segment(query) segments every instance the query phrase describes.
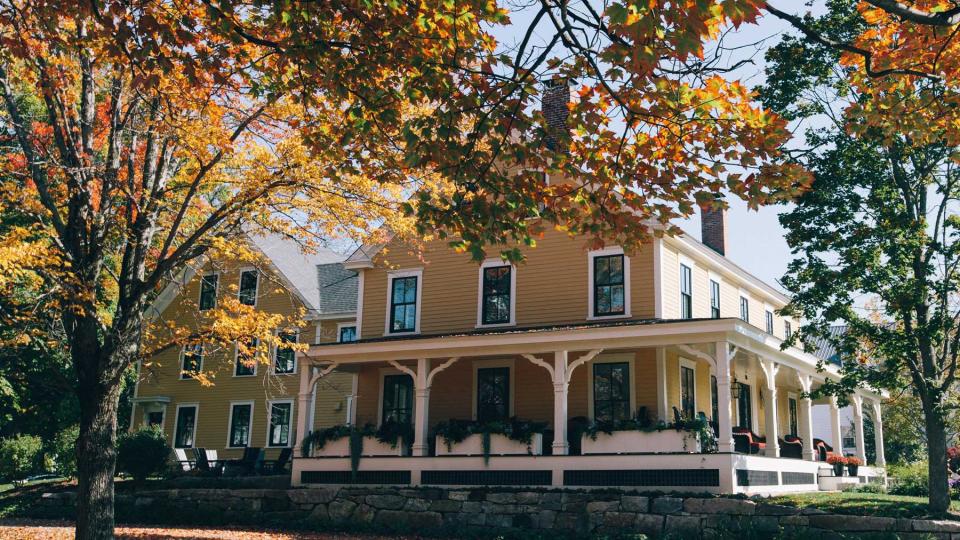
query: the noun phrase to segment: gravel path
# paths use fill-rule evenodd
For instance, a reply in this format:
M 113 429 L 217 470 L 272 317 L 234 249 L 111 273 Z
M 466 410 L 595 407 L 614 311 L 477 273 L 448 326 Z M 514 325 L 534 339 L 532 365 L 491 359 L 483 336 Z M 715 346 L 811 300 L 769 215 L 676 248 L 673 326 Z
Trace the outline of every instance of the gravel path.
M 170 528 L 142 526 L 117 526 L 115 538 L 122 539 L 165 540 L 184 539 L 275 540 L 395 540 L 399 537 L 391 537 L 334 533 L 285 532 L 260 529 L 236 528 Z M 68 540 L 73 538 L 73 525 L 69 522 L 28 520 L 0 520 L 0 540 Z

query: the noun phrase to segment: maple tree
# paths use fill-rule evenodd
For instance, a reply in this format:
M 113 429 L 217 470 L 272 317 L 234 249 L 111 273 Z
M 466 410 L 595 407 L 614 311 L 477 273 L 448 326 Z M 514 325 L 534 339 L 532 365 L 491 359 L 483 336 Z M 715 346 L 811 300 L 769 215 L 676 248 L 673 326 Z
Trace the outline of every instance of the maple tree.
M 245 240 L 252 231 L 289 235 L 309 246 L 327 237 L 362 237 L 372 229 L 410 236 L 434 233 L 480 258 L 485 247 L 534 242 L 539 229 L 549 224 L 598 242 L 613 241 L 630 248 L 654 234 L 650 224 L 692 214 L 697 204 L 715 204 L 714 192 L 725 189 L 758 204 L 796 192 L 807 179 L 798 166 L 781 159 L 780 148 L 789 136 L 784 119 L 757 106 L 749 89 L 722 76 L 726 69 L 704 44 L 720 37 L 722 29 L 753 21 L 762 9 L 757 1 L 608 3 L 598 12 L 591 3 L 541 2 L 514 48 L 499 45 L 490 29 L 510 26 L 509 13 L 495 2 L 481 0 L 411 4 L 395 2 L 282 2 L 198 0 L 158 3 L 4 0 L 0 5 L 0 149 L 0 212 L 21 214 L 25 219 L 0 233 L 0 291 L 31 290 L 36 301 L 10 306 L 0 315 L 11 328 L 39 309 L 60 321 L 75 373 L 80 408 L 77 538 L 111 537 L 117 394 L 124 369 L 146 353 L 143 343 L 158 330 L 144 323 L 148 307 L 164 287 L 207 259 L 257 259 Z M 227 302 L 199 329 L 162 328 L 175 342 L 260 336 L 264 348 L 294 319 L 282 320 Z M 544 78 L 573 87 L 575 96 L 560 126 L 547 120 L 536 105 Z M 504 257 L 518 257 L 520 252 L 504 248 Z

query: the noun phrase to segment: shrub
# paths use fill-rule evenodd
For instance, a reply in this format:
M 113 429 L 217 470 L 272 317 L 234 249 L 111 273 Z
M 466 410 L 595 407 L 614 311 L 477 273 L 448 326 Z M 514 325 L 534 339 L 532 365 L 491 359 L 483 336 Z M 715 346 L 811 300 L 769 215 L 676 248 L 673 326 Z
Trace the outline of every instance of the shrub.
M 40 438 L 32 435 L 21 435 L 16 437 L 0 440 L 0 478 L 16 482 L 20 481 L 36 470 L 38 461 L 41 455 L 42 447 L 42 442 Z
M 928 466 L 926 461 L 920 461 L 911 464 L 891 466 L 888 469 L 888 473 L 893 482 L 889 490 L 891 494 L 899 495 L 918 496 L 928 496 L 928 485 L 929 481 L 928 472 Z
M 139 483 L 151 475 L 156 474 L 164 470 L 171 451 L 167 444 L 162 431 L 155 427 L 153 428 L 144 428 L 134 432 L 122 435 L 118 441 L 117 465 L 120 470 L 129 474 Z
M 71 478 L 76 476 L 76 441 L 79 435 L 79 425 L 74 425 L 59 432 L 54 438 L 51 444 L 54 462 L 54 470 L 59 474 L 65 477 Z

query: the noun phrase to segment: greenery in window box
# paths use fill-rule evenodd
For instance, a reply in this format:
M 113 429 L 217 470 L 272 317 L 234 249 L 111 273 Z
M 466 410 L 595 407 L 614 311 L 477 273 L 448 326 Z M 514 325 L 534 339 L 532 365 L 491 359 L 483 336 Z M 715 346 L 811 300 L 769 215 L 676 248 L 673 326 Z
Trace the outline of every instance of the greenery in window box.
M 491 444 L 490 439 L 491 434 L 501 434 L 512 440 L 528 445 L 528 450 L 535 434 L 542 434 L 546 429 L 548 423 L 523 420 L 513 417 L 504 421 L 496 421 L 482 422 L 451 419 L 437 425 L 434 429 L 435 435 L 443 438 L 448 450 L 452 449 L 453 445 L 464 441 L 469 435 L 478 434 L 482 436 L 482 448 L 485 463 L 489 461 Z
M 375 435 L 379 442 L 390 445 L 392 448 L 396 448 L 398 444 L 410 445 L 414 437 L 412 425 L 407 422 L 386 421 L 376 431 Z

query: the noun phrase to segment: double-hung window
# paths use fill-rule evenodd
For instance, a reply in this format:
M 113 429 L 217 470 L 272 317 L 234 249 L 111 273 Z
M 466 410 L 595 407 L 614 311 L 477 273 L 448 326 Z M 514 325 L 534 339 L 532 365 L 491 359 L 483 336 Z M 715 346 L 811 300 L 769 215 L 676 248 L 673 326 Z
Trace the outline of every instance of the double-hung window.
M 185 345 L 181 354 L 181 368 L 180 379 L 190 379 L 199 374 L 202 369 L 203 361 L 203 345 L 199 343 L 193 344 Z
M 593 315 L 597 317 L 620 315 L 625 315 L 625 285 L 624 254 L 619 254 L 595 256 L 593 260 L 593 277 L 594 309 Z
M 506 420 L 510 415 L 510 367 L 490 367 L 488 368 L 478 368 L 476 372 L 477 382 L 477 419 L 480 423 L 493 421 Z
M 285 332 L 278 334 L 279 342 L 276 347 L 275 352 L 274 370 L 276 374 L 290 374 L 295 372 L 295 353 L 294 349 L 286 344 L 290 344 L 297 343 L 298 337 L 296 333 L 292 332 Z
M 720 318 L 720 283 L 714 280 L 710 280 L 710 298 L 711 318 L 716 319 Z
M 394 333 L 416 332 L 417 320 L 418 276 L 398 276 L 391 279 L 390 318 L 389 332 Z
M 340 326 L 338 333 L 338 342 L 344 343 L 356 341 L 357 337 L 357 327 L 353 325 L 349 326 Z
M 692 272 L 690 267 L 685 264 L 680 264 L 680 297 L 681 319 L 691 319 L 693 315 L 692 312 Z
M 256 367 L 257 361 L 256 356 L 256 352 L 259 342 L 256 338 L 252 338 L 242 343 L 237 341 L 235 360 L 235 376 L 252 376 L 256 374 Z
M 482 325 L 503 324 L 511 324 L 512 298 L 512 267 L 508 265 L 501 266 L 488 266 L 482 267 L 481 320 Z
M 200 293 L 198 305 L 199 310 L 203 311 L 214 308 L 216 305 L 216 300 L 219 275 L 214 273 L 205 275 L 201 278 L 200 287 Z
M 792 327 L 790 321 L 784 321 L 784 331 L 785 339 L 788 340 L 792 337 Z
M 627 419 L 631 417 L 630 404 L 630 371 L 628 362 L 619 362 L 613 363 L 606 362 L 593 364 L 593 396 L 594 418 L 599 421 L 613 421 Z
M 413 407 L 413 382 L 411 376 L 404 374 L 394 374 L 383 376 L 383 395 L 381 415 L 381 423 L 389 423 L 408 424 L 412 423 Z
M 275 402 L 270 402 L 268 436 L 267 445 L 271 447 L 285 447 L 290 446 L 290 432 L 292 419 L 293 401 L 277 401 Z
M 243 403 L 233 403 L 231 406 L 230 425 L 228 443 L 228 447 L 235 448 L 246 447 L 250 445 L 250 435 L 252 422 L 253 406 L 253 402 L 245 402 Z
M 259 274 L 257 270 L 253 269 L 243 270 L 240 275 L 240 279 L 238 295 L 238 299 L 241 304 L 251 306 L 255 306 L 257 302 Z
M 692 364 L 681 361 L 680 373 L 681 391 L 681 412 L 684 418 L 692 419 L 696 416 L 695 375 L 695 370 Z
M 745 296 L 740 296 L 740 318 L 745 322 L 749 323 L 749 301 Z
M 768 334 L 774 334 L 774 313 L 770 310 L 765 310 L 765 329 Z
M 192 448 L 194 445 L 194 439 L 197 417 L 197 406 L 191 405 L 189 406 L 178 406 L 177 411 L 176 423 L 174 441 L 174 448 Z

